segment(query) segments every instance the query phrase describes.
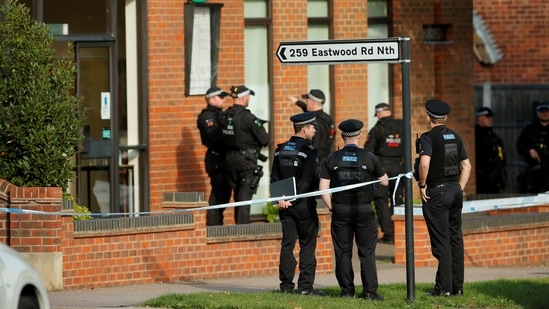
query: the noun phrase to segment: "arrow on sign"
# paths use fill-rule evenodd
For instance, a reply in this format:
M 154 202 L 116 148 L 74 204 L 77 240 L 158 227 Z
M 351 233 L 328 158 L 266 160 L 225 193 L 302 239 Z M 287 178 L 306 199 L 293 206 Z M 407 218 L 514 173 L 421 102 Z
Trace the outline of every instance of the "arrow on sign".
M 279 51 L 277 51 L 277 56 L 279 56 L 279 60 L 287 60 L 287 56 L 286 58 L 285 53 L 286 47 L 279 47 Z
M 286 64 L 298 64 L 302 63 L 317 64 L 332 64 L 346 62 L 398 62 L 400 58 L 399 38 L 391 38 L 389 39 L 357 40 L 353 41 L 349 40 L 339 40 L 291 42 L 281 42 L 277 50 L 276 54 L 281 63 Z

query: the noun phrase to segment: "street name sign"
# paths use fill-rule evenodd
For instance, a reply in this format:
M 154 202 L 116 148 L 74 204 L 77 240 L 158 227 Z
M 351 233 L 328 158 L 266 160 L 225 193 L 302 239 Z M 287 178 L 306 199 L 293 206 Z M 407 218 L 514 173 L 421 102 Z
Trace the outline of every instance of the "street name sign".
M 390 62 L 395 63 L 400 61 L 400 57 L 399 38 L 391 38 L 387 39 L 337 40 L 280 42 L 276 55 L 282 64 L 330 64 L 354 62 Z

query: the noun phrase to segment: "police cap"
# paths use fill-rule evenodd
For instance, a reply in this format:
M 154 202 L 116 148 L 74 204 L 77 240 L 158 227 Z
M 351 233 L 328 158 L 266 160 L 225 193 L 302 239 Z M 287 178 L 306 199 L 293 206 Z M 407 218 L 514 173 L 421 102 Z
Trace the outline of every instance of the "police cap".
M 208 99 L 217 96 L 223 98 L 229 95 L 229 93 L 215 86 L 208 89 L 205 94 L 205 98 Z
M 235 98 L 239 98 L 243 97 L 247 95 L 255 95 L 255 92 L 244 85 L 240 85 L 238 86 L 232 86 L 231 89 L 231 97 Z
M 541 104 L 536 107 L 536 109 L 538 112 L 541 111 L 549 111 L 549 104 L 545 103 L 543 103 Z
M 307 99 L 311 99 L 315 101 L 323 104 L 325 101 L 325 97 L 324 92 L 318 89 L 312 89 L 308 92 L 310 93 L 304 94 L 303 93 L 302 98 Z
M 390 110 L 390 108 L 389 104 L 385 103 L 380 103 L 376 105 L 375 106 L 375 112 L 382 112 L 386 110 Z M 376 117 L 376 115 L 373 116 Z
M 433 118 L 441 119 L 445 117 L 450 113 L 451 109 L 449 105 L 447 103 L 440 100 L 434 99 L 430 99 L 425 102 L 425 107 L 428 115 Z
M 487 107 L 482 107 L 478 109 L 476 113 L 476 116 L 484 116 L 491 117 L 496 114 L 489 108 Z
M 342 132 L 342 136 L 347 137 L 351 137 L 358 136 L 361 132 L 362 127 L 363 129 L 363 122 L 359 120 L 353 119 L 349 119 L 340 123 L 338 127 Z
M 297 126 L 309 124 L 314 124 L 316 119 L 316 113 L 315 111 L 311 111 L 309 112 L 305 112 L 291 116 L 290 119 L 293 123 L 294 126 Z

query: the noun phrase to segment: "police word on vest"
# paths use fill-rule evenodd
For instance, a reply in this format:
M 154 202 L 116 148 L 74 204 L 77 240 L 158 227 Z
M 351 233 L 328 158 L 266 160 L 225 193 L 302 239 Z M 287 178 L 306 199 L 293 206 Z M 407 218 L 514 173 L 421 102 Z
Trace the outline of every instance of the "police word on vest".
M 277 155 L 280 164 L 281 170 L 281 174 L 282 178 L 294 177 L 298 177 L 301 175 L 296 175 L 296 173 L 302 165 L 302 161 L 307 159 L 308 154 L 300 149 L 305 146 L 314 148 L 314 145 L 309 145 L 306 141 L 293 142 L 295 141 L 290 141 L 279 145 L 279 153 L 275 153 L 275 158 Z
M 223 139 L 224 143 L 228 148 L 233 149 L 239 149 L 240 147 L 238 141 L 238 132 L 236 124 L 238 120 L 237 121 L 237 117 L 241 110 L 236 112 L 230 108 L 223 113 L 220 118 L 220 125 L 222 129 Z
M 402 146 L 402 120 L 395 120 L 391 119 L 391 121 L 387 121 L 382 125 L 380 126 L 381 130 L 380 134 L 383 142 L 379 144 L 380 148 L 376 150 L 376 154 L 381 157 L 401 157 L 403 153 Z
M 367 153 L 364 149 L 357 149 L 357 151 L 348 151 L 344 150 L 338 151 L 334 154 L 335 170 L 334 187 L 350 185 L 365 182 L 373 180 L 371 173 L 368 169 L 365 158 Z M 371 186 L 361 187 L 339 192 L 333 194 L 333 200 L 335 204 L 363 204 L 370 203 L 373 199 L 373 187 Z

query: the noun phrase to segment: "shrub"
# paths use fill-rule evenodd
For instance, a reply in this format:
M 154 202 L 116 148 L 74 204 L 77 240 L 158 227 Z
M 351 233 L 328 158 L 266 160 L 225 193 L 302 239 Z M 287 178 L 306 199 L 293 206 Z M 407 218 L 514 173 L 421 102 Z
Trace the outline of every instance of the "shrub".
M 54 59 L 53 38 L 44 24 L 31 18 L 27 7 L 14 0 L 10 0 L 7 4 L 0 6 L 0 166 L 0 177 L 5 179 L 18 186 L 62 187 L 66 189 L 68 182 L 73 176 L 74 165 L 73 158 L 82 139 L 81 129 L 82 123 L 79 111 L 80 99 L 74 93 L 76 69 L 68 54 L 59 59 Z
M 279 219 L 278 207 L 273 206 L 271 202 L 267 202 L 264 209 L 264 213 L 266 216 L 266 220 L 270 223 L 281 221 Z

